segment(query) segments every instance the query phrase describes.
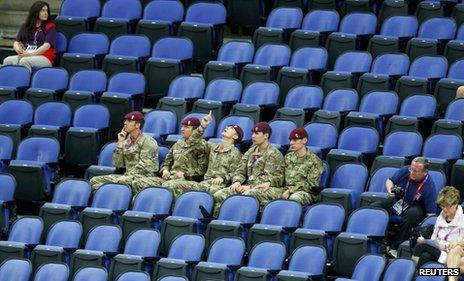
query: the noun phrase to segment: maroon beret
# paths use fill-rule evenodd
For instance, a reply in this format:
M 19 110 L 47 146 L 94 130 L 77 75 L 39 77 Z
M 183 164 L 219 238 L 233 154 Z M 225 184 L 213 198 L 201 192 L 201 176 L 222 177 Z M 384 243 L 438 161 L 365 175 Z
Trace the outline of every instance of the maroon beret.
M 308 135 L 305 129 L 303 128 L 296 128 L 292 130 L 289 136 L 289 138 L 290 140 L 295 139 L 299 139 L 308 138 Z
M 200 126 L 200 120 L 198 118 L 194 117 L 188 117 L 188 118 L 183 119 L 181 124 L 187 126 L 192 126 L 196 127 Z
M 128 113 L 124 116 L 124 119 L 134 121 L 140 121 L 144 119 L 144 116 L 142 112 L 137 111 L 133 111 Z
M 252 132 L 261 132 L 266 133 L 272 130 L 267 122 L 260 122 L 255 124 L 252 130 Z
M 235 124 L 233 124 L 229 126 L 232 127 L 236 132 L 238 136 L 237 142 L 239 142 L 243 139 L 243 135 L 244 135 L 243 131 L 241 127 Z

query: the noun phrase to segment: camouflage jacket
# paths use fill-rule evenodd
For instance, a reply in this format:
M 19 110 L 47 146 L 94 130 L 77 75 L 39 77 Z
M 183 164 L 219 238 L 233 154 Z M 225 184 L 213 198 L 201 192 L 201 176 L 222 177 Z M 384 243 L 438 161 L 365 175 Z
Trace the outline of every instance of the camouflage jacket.
M 183 137 L 175 143 L 171 148 L 164 161 L 161 167 L 161 172 L 168 169 L 171 173 L 178 172 L 183 172 L 185 180 L 193 180 L 204 175 L 206 171 L 208 163 L 207 152 L 208 154 L 208 148 L 205 140 L 201 138 L 199 139 L 190 139 L 186 141 Z
M 129 138 L 125 140 L 123 148 L 116 147 L 113 153 L 113 165 L 117 167 L 126 167 L 126 175 L 132 175 L 155 176 L 159 169 L 158 154 L 158 143 L 151 137 L 142 133 L 132 145 L 130 145 L 131 140 Z
M 238 182 L 249 185 L 256 185 L 269 182 L 271 187 L 276 187 L 278 188 L 282 186 L 284 179 L 283 157 L 279 150 L 270 144 L 264 151 L 258 151 L 258 147 L 254 144 L 243 156 L 234 175 L 231 183 Z
M 298 191 L 315 192 L 310 188 L 319 186 L 319 181 L 323 170 L 323 166 L 322 162 L 318 157 L 318 156 L 308 150 L 306 154 L 302 157 L 297 156 L 295 152 L 289 152 L 285 157 L 285 187 L 292 193 Z
M 208 165 L 207 170 L 204 176 L 204 180 L 213 179 L 220 176 L 223 180 L 223 185 L 230 185 L 233 174 L 237 169 L 242 156 L 239 150 L 233 145 L 226 148 L 225 149 L 221 147 L 220 143 L 216 143 L 206 142 L 207 147 L 208 151 Z M 195 140 L 199 140 L 203 138 L 203 135 L 197 128 L 192 135 L 191 138 Z

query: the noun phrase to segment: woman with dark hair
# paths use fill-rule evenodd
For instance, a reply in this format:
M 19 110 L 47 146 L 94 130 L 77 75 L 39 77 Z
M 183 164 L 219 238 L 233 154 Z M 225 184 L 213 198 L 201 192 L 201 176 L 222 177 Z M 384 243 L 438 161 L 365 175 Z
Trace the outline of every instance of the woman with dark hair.
M 36 1 L 31 7 L 25 23 L 21 27 L 16 37 L 13 47 L 17 55 L 10 56 L 5 58 L 3 64 L 6 65 L 23 65 L 31 71 L 32 67 L 49 67 L 54 64 L 55 56 L 56 26 L 49 19 L 49 4 L 43 1 Z

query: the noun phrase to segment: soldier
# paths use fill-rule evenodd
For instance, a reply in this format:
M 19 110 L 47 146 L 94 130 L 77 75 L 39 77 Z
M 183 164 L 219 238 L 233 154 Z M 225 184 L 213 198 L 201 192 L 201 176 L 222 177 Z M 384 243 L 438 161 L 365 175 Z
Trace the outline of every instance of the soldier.
M 308 137 L 306 130 L 303 128 L 297 128 L 292 131 L 289 136 L 290 142 L 290 152 L 284 157 L 285 167 L 285 190 L 281 198 L 298 201 L 301 205 L 314 204 L 317 200 L 317 188 L 323 169 L 322 161 L 313 153 L 306 148 Z
M 243 130 L 237 125 L 231 125 L 223 129 L 221 143 L 214 143 L 206 142 L 208 159 L 208 166 L 203 181 L 199 182 L 184 180 L 168 181 L 170 187 L 180 193 L 187 190 L 197 190 L 206 191 L 212 194 L 225 187 L 231 184 L 231 180 L 233 173 L 236 169 L 242 155 L 241 154 L 234 144 L 240 142 L 243 137 Z M 207 126 L 211 123 L 212 117 L 211 112 L 203 118 L 199 127 L 195 129 L 190 139 L 193 141 L 201 141 L 203 138 L 203 134 Z
M 262 206 L 269 201 L 279 198 L 282 193 L 281 186 L 284 180 L 283 157 L 279 150 L 271 145 L 268 140 L 271 133 L 271 128 L 267 122 L 259 122 L 252 128 L 252 136 L 253 146 L 244 154 L 232 179 L 232 184 L 227 188 L 222 189 L 215 193 L 214 197 L 216 204 L 215 209 L 217 210 L 221 202 L 225 200 L 228 196 L 235 194 L 252 195 L 256 197 Z
M 144 177 L 155 176 L 159 169 L 158 156 L 158 146 L 156 141 L 151 137 L 141 132 L 144 118 L 143 113 L 137 111 L 133 111 L 124 116 L 125 121 L 123 129 L 118 134 L 118 142 L 113 154 L 113 165 L 117 167 L 126 167 L 126 172 L 122 175 L 112 174 L 110 175 L 96 176 L 90 179 L 93 190 L 98 189 L 102 184 L 109 183 L 119 183 L 131 186 L 134 194 L 138 193 L 142 189 L 138 183 L 139 177 Z
M 144 186 L 161 186 L 171 188 L 173 191 L 175 197 L 181 194 L 182 190 L 172 189 L 178 181 L 185 181 L 183 180 L 196 181 L 202 179 L 207 167 L 207 149 L 206 142 L 203 138 L 197 139 L 192 139 L 191 137 L 195 129 L 200 125 L 200 121 L 194 117 L 183 119 L 181 130 L 182 138 L 175 143 L 171 148 L 165 159 L 165 160 L 161 167 L 162 178 L 156 177 L 148 177 L 140 179 L 140 183 Z

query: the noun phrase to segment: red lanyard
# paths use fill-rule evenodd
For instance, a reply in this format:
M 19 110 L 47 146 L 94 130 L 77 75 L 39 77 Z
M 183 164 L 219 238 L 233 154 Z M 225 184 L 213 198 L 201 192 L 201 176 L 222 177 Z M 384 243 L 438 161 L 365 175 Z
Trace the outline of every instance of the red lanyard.
M 413 197 L 413 201 L 415 201 L 417 196 L 417 194 L 419 194 L 424 185 L 427 180 L 429 176 L 428 173 L 426 176 L 418 186 L 416 189 L 414 199 Z M 409 187 L 410 181 L 411 183 L 411 178 L 409 177 L 407 182 L 405 190 L 406 190 L 406 193 Z

